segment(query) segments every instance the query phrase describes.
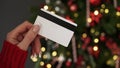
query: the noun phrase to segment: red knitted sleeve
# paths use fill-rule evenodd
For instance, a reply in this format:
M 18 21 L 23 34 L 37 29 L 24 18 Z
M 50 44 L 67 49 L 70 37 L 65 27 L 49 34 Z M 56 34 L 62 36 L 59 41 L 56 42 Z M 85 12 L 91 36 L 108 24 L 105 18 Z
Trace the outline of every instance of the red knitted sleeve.
M 24 68 L 24 65 L 27 58 L 27 51 L 24 51 L 22 50 L 18 47 L 17 46 L 10 43 L 6 41 L 4 41 L 3 47 L 1 52 L 0 55 L 0 68 Z

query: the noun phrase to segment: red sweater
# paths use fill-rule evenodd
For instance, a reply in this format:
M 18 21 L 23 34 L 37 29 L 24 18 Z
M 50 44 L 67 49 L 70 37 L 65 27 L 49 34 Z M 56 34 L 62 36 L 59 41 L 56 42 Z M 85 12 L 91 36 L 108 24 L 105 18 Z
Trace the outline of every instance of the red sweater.
M 25 62 L 27 58 L 27 51 L 24 51 L 22 50 L 18 47 L 17 46 L 10 43 L 6 41 L 4 41 L 3 47 L 1 52 L 0 55 L 0 68 L 24 68 Z

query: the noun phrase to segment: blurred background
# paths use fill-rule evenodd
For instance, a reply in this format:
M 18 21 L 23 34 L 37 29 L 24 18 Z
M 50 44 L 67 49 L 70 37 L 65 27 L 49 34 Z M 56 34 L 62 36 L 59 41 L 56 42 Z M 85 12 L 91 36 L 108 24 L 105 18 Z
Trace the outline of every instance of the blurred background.
M 29 56 L 28 57 L 26 68 L 74 68 L 117 68 L 118 63 L 117 65 L 116 61 L 120 62 L 120 14 L 120 0 L 43 0 L 36 0 L 32 1 L 28 0 L 22 1 L 5 1 L 1 0 L 0 3 L 0 17 L 1 15 L 0 21 L 2 25 L 0 25 L 0 44 L 2 45 L 3 40 L 5 39 L 6 33 L 22 22 L 27 19 L 33 23 L 36 17 L 39 12 L 39 9 L 42 8 L 51 12 L 51 14 L 54 13 L 60 16 L 77 24 L 78 26 L 75 30 L 75 32 L 68 47 L 65 47 L 59 44 L 47 39 L 41 39 L 42 46 L 41 49 L 42 53 L 41 57 L 37 57 Z

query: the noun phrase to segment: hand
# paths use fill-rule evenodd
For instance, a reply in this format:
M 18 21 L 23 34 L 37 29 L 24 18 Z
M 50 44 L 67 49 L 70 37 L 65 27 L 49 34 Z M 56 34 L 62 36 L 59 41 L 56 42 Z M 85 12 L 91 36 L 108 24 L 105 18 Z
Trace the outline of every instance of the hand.
M 25 51 L 27 51 L 30 44 L 32 43 L 32 53 L 35 54 L 33 53 L 39 54 L 41 45 L 40 42 L 38 34 L 39 28 L 39 26 L 38 25 L 34 25 L 30 23 L 27 21 L 25 21 L 25 22 L 18 26 L 10 32 L 7 34 L 7 36 L 6 40 L 11 43 L 18 46 L 19 48 Z

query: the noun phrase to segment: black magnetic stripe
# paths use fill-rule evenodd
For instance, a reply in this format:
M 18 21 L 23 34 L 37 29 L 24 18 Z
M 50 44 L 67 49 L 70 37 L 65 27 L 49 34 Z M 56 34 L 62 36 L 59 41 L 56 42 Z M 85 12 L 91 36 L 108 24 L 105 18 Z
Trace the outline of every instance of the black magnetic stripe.
M 73 24 L 67 23 L 67 22 L 60 19 L 49 14 L 41 10 L 40 9 L 39 15 L 55 23 L 68 29 L 72 31 L 75 31 L 76 27 L 77 26 L 71 25 Z

